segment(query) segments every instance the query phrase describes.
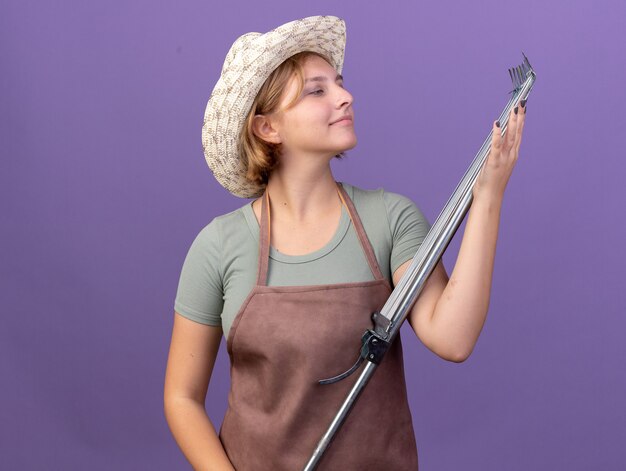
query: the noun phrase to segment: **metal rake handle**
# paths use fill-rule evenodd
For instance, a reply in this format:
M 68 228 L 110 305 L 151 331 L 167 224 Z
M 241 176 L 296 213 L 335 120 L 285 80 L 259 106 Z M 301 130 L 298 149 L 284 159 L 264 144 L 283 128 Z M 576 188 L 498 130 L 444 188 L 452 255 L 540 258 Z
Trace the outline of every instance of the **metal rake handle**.
M 410 309 L 423 289 L 425 283 L 443 254 L 470 207 L 473 199 L 472 189 L 491 148 L 492 130 L 488 135 L 471 164 L 428 233 L 403 276 L 394 289 L 380 312 L 376 314 L 374 330 L 368 330 L 363 336 L 363 340 L 383 342 L 390 344 L 395 338 Z M 325 433 L 321 438 L 303 471 L 314 470 L 356 401 L 380 363 L 380 356 L 374 362 L 367 356 L 363 370 Z M 515 88 L 510 92 L 512 96 L 499 117 L 502 136 L 506 131 L 511 110 L 522 100 L 526 100 L 534 84 L 536 75 L 526 56 L 522 53 L 524 59 L 521 65 L 508 70 Z M 352 368 L 350 374 L 358 369 Z M 342 373 L 341 378 L 349 376 Z

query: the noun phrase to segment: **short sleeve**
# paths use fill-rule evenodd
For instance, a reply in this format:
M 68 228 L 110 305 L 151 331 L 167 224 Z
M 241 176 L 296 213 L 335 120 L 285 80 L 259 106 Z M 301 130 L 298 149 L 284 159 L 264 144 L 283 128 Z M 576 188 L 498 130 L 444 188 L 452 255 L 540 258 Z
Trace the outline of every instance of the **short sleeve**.
M 175 311 L 185 317 L 197 322 L 214 326 L 220 326 L 223 307 L 223 287 L 220 258 L 221 250 L 221 243 L 218 224 L 217 220 L 213 220 L 210 224 L 203 228 L 192 243 L 184 261 L 181 272 L 174 307 Z
M 430 224 L 420 210 L 410 199 L 398 194 L 388 192 L 384 192 L 383 195 L 389 221 L 392 240 L 392 247 L 390 259 L 390 266 L 392 275 L 403 263 L 413 258 L 422 242 L 430 229 Z

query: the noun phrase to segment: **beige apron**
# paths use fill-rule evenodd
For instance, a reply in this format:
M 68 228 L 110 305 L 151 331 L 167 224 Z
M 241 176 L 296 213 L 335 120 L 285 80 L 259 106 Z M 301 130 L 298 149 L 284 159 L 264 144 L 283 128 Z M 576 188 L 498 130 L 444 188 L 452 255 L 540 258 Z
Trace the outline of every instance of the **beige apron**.
M 257 283 L 244 302 L 233 323 L 226 342 L 231 364 L 231 385 L 228 408 L 220 432 L 220 438 L 228 456 L 237 471 L 295 471 L 303 468 L 359 375 L 355 374 L 335 384 L 319 385 L 318 380 L 331 377 L 350 368 L 358 356 L 362 334 L 373 325 L 371 318 L 373 312 L 381 309 L 391 292 L 391 287 L 380 271 L 373 250 L 352 202 L 342 186 L 338 184 L 340 195 L 347 208 L 375 281 L 305 286 L 266 286 L 269 254 L 269 206 L 264 195 L 263 200 L 259 242 L 259 265 Z M 411 470 L 417 470 L 417 452 L 411 416 L 407 402 L 400 336 L 398 336 L 321 460 L 317 470 Z

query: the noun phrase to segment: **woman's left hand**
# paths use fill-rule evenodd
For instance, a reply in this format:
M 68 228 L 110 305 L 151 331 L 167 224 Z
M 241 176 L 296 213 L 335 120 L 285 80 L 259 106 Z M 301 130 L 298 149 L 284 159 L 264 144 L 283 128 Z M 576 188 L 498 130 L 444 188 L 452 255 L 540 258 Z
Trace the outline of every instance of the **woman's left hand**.
M 489 154 L 473 188 L 474 199 L 485 197 L 501 199 L 518 157 L 526 113 L 525 102 L 518 107 L 512 110 L 505 135 L 501 137 L 501 128 L 494 121 L 491 148 Z M 518 113 L 514 113 L 517 108 Z

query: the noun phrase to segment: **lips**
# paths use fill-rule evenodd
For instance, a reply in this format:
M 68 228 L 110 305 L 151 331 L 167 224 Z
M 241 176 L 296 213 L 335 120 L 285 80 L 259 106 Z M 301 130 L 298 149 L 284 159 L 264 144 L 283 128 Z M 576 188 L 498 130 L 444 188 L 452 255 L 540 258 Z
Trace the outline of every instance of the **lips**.
M 331 123 L 331 125 L 339 122 L 346 121 L 351 121 L 353 120 L 351 116 L 347 115 Z

